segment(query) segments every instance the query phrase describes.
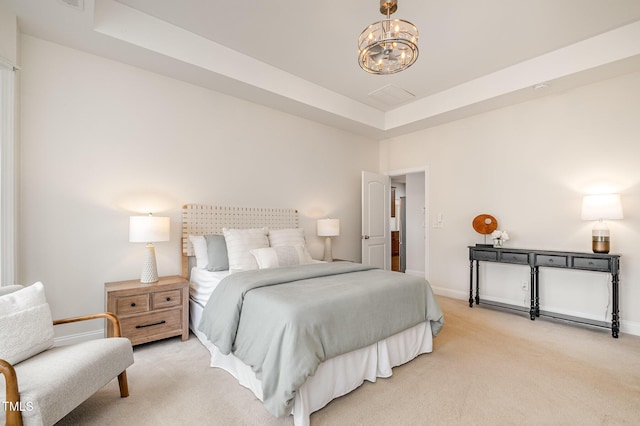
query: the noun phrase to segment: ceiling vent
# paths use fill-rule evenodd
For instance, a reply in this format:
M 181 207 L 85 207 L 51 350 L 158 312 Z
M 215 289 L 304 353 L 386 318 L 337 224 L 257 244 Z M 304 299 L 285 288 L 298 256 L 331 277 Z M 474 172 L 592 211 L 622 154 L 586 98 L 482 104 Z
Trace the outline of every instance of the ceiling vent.
M 384 109 L 388 110 L 405 103 L 415 98 L 415 95 L 403 89 L 393 85 L 387 85 L 368 94 L 369 97 L 379 102 L 387 108 Z
M 83 11 L 84 7 L 84 0 L 59 0 L 59 2 L 65 5 L 80 11 Z

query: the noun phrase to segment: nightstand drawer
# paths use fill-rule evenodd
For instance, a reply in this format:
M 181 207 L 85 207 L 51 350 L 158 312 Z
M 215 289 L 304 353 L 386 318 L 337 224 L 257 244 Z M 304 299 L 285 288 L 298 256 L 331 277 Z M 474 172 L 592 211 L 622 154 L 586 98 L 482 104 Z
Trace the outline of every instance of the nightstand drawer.
M 157 310 L 155 309 L 167 308 L 175 306 L 179 306 L 182 302 L 181 297 L 181 290 L 174 290 L 152 293 L 152 309 Z
M 150 336 L 162 335 L 166 334 L 169 335 L 179 333 L 182 327 L 182 309 L 172 309 L 164 311 L 154 312 L 148 314 L 124 318 L 120 320 L 122 335 L 129 338 L 134 343 L 140 338 L 147 338 Z
M 149 303 L 149 299 L 148 294 L 140 294 L 138 295 L 129 296 L 125 297 L 121 297 L 117 299 L 116 311 L 116 315 L 125 315 L 146 312 L 150 309 Z

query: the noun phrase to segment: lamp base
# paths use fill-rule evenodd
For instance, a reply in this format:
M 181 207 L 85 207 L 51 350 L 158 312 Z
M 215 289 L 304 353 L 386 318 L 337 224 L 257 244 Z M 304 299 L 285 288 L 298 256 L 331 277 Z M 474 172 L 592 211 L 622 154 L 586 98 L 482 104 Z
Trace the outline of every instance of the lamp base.
M 154 245 L 150 243 L 146 245 L 145 257 L 144 257 L 140 283 L 154 283 L 159 281 L 157 272 L 157 268 Z
M 605 240 L 603 237 L 598 237 L 594 236 L 592 240 L 592 249 L 594 253 L 607 254 L 609 253 L 610 249 L 610 242 L 608 236 Z
M 594 253 L 600 253 L 605 254 L 609 253 L 610 247 L 610 233 L 608 228 L 606 224 L 603 220 L 599 220 L 594 226 L 592 230 L 592 249 Z
M 332 254 L 331 239 L 330 237 L 326 237 L 325 239 L 324 254 L 323 261 L 329 262 L 333 262 Z

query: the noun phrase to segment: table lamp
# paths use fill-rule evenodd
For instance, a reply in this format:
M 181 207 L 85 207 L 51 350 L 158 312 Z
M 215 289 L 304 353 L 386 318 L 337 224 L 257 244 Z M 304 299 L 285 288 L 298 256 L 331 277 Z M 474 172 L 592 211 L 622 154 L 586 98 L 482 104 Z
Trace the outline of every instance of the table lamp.
M 331 219 L 321 219 L 317 221 L 317 235 L 326 237 L 325 240 L 324 255 L 323 260 L 327 262 L 333 262 L 331 243 L 331 237 L 339 235 L 340 229 L 340 223 L 339 219 Z
M 158 281 L 157 267 L 154 247 L 153 242 L 169 241 L 170 233 L 170 217 L 155 217 L 150 214 L 147 216 L 130 216 L 129 239 L 130 242 L 142 242 L 146 243 L 146 250 L 142 270 L 140 283 L 153 283 Z
M 610 247 L 610 232 L 604 220 L 617 219 L 623 219 L 623 213 L 621 203 L 621 199 L 619 194 L 598 194 L 596 195 L 585 195 L 583 199 L 581 216 L 583 220 L 597 220 L 592 230 L 592 249 L 594 253 L 609 253 Z

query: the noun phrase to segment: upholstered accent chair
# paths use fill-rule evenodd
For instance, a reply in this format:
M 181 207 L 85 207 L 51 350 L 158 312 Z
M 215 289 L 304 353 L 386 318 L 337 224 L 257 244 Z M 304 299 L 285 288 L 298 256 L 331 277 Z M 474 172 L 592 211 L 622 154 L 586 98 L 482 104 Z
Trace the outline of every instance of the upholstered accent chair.
M 44 296 L 44 288 L 40 282 L 27 287 L 17 286 L 0 287 L 0 385 L 0 424 L 12 425 L 53 425 L 117 376 L 121 397 L 128 397 L 126 368 L 133 364 L 133 350 L 129 339 L 120 337 L 120 326 L 116 316 L 108 312 L 60 320 L 52 321 L 49 307 Z M 112 322 L 115 337 L 97 339 L 65 346 L 53 347 L 53 325 L 103 318 Z

